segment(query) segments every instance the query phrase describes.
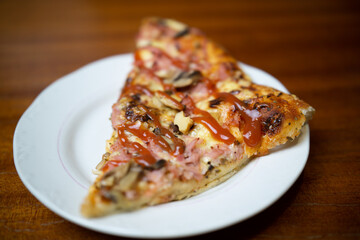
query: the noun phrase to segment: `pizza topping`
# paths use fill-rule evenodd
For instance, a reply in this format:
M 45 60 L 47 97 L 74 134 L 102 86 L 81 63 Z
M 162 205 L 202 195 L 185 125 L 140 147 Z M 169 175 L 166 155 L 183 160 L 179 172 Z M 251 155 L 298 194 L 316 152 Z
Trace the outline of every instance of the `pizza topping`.
M 212 81 L 209 79 L 205 77 L 203 77 L 202 81 L 205 85 L 208 93 L 210 95 L 216 91 L 216 86 L 213 81 Z
M 127 171 L 128 165 L 129 167 L 128 161 L 116 160 L 111 160 L 107 162 L 106 163 L 101 170 L 104 172 L 108 172 L 107 175 L 104 175 L 104 178 L 110 175 L 110 170 L 111 170 L 117 167 L 121 166 L 121 168 L 124 175 Z
M 229 93 L 216 93 L 215 96 L 222 99 L 227 102 L 231 103 L 241 115 L 241 117 L 243 120 L 245 124 L 244 123 L 243 134 L 244 140 L 247 145 L 251 147 L 254 147 L 258 145 L 261 139 L 261 134 L 260 113 L 256 110 L 252 110 L 246 109 L 244 103 L 240 100 L 231 94 Z
M 199 123 L 206 127 L 210 132 L 213 137 L 217 140 L 225 143 L 229 145 L 234 143 L 235 139 L 235 137 L 227 130 L 221 127 L 217 121 L 214 118 L 210 117 L 212 118 L 201 116 L 203 117 L 195 117 L 193 118 L 194 122 Z
M 271 114 L 271 115 L 267 117 L 266 118 L 262 123 L 262 131 L 267 134 L 271 136 L 277 133 L 278 132 L 283 120 L 284 116 L 281 112 L 276 112 L 276 111 L 272 113 Z
M 228 130 L 220 126 L 220 124 L 213 118 L 209 112 L 200 109 L 196 107 L 191 97 L 188 96 L 183 99 L 182 103 L 187 106 L 186 107 L 186 111 L 190 114 L 190 112 L 192 114 L 201 115 L 196 117 L 192 117 L 192 120 L 197 123 L 199 123 L 206 127 L 210 132 L 213 137 L 217 140 L 223 142 L 228 145 L 233 144 L 236 139 L 235 138 Z
M 172 97 L 170 96 L 166 93 L 162 91 L 157 91 L 155 94 L 158 99 L 166 106 L 177 110 L 183 110 L 183 105 Z
M 110 153 L 109 152 L 105 152 L 107 153 L 103 154 L 101 162 L 96 166 L 96 170 L 101 170 L 104 166 L 108 160 L 110 156 Z
M 193 100 L 197 102 L 203 100 L 207 98 L 214 92 L 216 92 L 215 88 L 215 84 L 212 83 L 212 81 L 206 78 L 202 78 L 202 80 L 198 82 L 195 86 L 190 89 L 188 93 L 192 98 Z
M 148 109 L 141 105 L 140 106 L 143 110 L 147 112 L 147 113 L 151 118 L 156 127 L 160 128 L 161 131 L 163 135 L 164 136 L 173 142 L 174 146 L 174 150 L 171 151 L 171 155 L 172 153 L 175 157 L 176 156 L 183 153 L 184 151 L 184 142 L 180 139 L 178 138 L 166 128 L 163 127 L 160 122 L 157 116 L 149 111 Z
M 125 115 L 126 119 L 132 122 L 137 122 L 135 121 L 139 120 L 142 122 L 146 122 L 150 120 L 151 120 L 151 118 L 148 113 L 141 108 L 136 102 L 132 101 L 131 102 L 130 101 L 125 109 Z
M 164 151 L 171 152 L 171 148 L 168 142 L 161 136 L 155 134 L 151 132 L 146 129 L 139 128 L 138 129 L 136 125 L 128 125 L 126 129 L 126 130 L 139 138 L 145 142 L 153 142 L 157 145 L 161 147 Z
M 242 91 L 240 90 L 233 90 L 229 92 L 234 95 L 241 93 L 240 92 Z
M 161 129 L 159 127 L 155 127 L 157 128 L 154 128 L 153 133 L 155 133 L 157 135 L 161 135 Z
M 184 71 L 182 72 L 181 72 L 171 80 L 172 85 L 176 88 L 180 88 L 187 87 L 197 82 L 201 77 L 201 73 L 198 71 L 192 71 L 188 72 Z
M 180 131 L 178 125 L 174 124 L 175 123 L 171 123 L 169 127 L 175 134 L 181 135 L 183 133 L 181 132 Z
M 171 69 L 167 68 L 168 69 L 160 69 L 156 71 L 155 70 L 155 75 L 159 77 L 164 79 L 167 78 L 171 78 L 175 73 L 176 75 L 176 70 Z
M 127 131 L 127 127 L 123 126 L 125 127 L 118 127 L 118 133 L 120 141 L 123 147 L 127 148 L 127 149 L 133 153 L 133 159 L 139 164 L 143 166 L 148 166 L 156 162 L 156 160 L 149 151 L 148 149 L 147 149 L 137 142 L 130 142 L 125 132 L 126 129 Z M 105 169 L 102 170 L 106 171 Z
M 222 102 L 223 101 L 219 98 L 215 98 L 217 99 L 214 99 L 210 101 L 209 102 L 209 107 L 214 108 Z
M 158 77 L 155 73 L 155 72 L 146 68 L 141 68 L 140 70 L 140 74 L 142 74 L 146 76 L 147 78 L 160 84 L 161 84 L 164 90 L 172 90 L 173 88 L 174 87 L 169 84 L 165 83 L 162 78 Z
M 148 167 L 145 167 L 146 170 L 151 170 L 149 171 L 158 170 L 162 168 L 166 165 L 167 161 L 163 159 L 158 160 L 155 164 L 154 164 Z
M 122 180 L 120 182 L 119 180 L 116 186 L 115 185 L 116 190 L 124 192 L 130 189 L 131 189 L 131 187 L 135 182 L 138 178 L 140 174 L 142 169 L 137 169 L 133 167 L 128 171 L 128 173 L 120 179 Z
M 199 166 L 200 164 L 200 159 L 204 152 L 202 148 L 200 146 L 203 142 L 203 140 L 199 138 L 195 138 L 187 136 L 187 137 L 183 138 L 186 143 L 186 148 L 184 154 L 178 157 L 178 162 L 176 163 L 180 164 L 181 168 L 173 169 L 171 170 L 177 175 L 181 175 L 183 180 L 189 180 L 194 178 L 197 180 L 199 180 L 203 178 L 203 174 L 199 171 L 201 170 Z
M 121 96 L 131 93 L 131 94 L 138 93 L 144 94 L 151 97 L 152 96 L 154 95 L 153 92 L 146 87 L 141 85 L 135 84 L 129 84 L 125 86 L 122 92 L 122 94 Z
M 180 22 L 172 20 L 173 19 L 163 19 L 162 24 L 163 24 L 174 30 L 179 31 L 185 31 L 183 30 L 187 29 L 187 26 L 186 25 Z
M 266 108 L 268 112 L 269 111 L 270 111 L 272 107 L 272 106 L 267 103 L 262 103 L 256 102 L 253 107 L 253 109 L 260 110 Z
M 177 33 L 176 34 L 174 37 L 176 39 L 182 37 L 186 35 L 190 32 L 190 29 L 188 28 L 186 28 L 182 30 Z
M 140 101 L 141 100 L 140 95 L 141 94 L 138 93 L 131 95 L 131 98 L 135 101 Z
M 232 67 L 235 66 L 229 63 L 223 63 L 219 65 L 219 67 L 215 73 L 214 71 L 214 78 L 218 79 L 219 80 L 224 80 L 228 78 L 231 78 L 233 75 L 234 68 Z
M 145 46 L 145 47 L 138 49 L 135 53 L 135 66 L 148 68 L 154 71 L 156 71 L 160 69 L 166 69 L 170 67 L 174 67 L 182 70 L 186 70 L 187 68 L 187 64 L 182 61 L 179 60 L 172 57 L 163 51 L 159 48 L 152 46 Z
M 193 124 L 193 120 L 189 117 L 187 117 L 185 116 L 183 110 L 175 115 L 174 122 L 175 125 L 173 126 L 177 126 L 179 131 L 185 134 L 187 134 L 190 129 L 191 128 Z
M 118 166 L 123 162 L 119 161 L 115 161 L 111 160 L 113 161 L 109 161 L 105 164 L 104 165 L 102 168 L 102 171 L 106 172 Z
M 123 147 L 128 148 L 134 156 L 134 160 L 141 165 L 146 166 L 150 165 L 156 162 L 156 158 L 162 155 L 163 150 L 164 151 L 174 156 L 178 156 L 184 152 L 184 143 L 181 139 L 176 137 L 171 131 L 164 127 L 160 124 L 159 116 L 150 108 L 138 103 L 130 102 L 127 105 L 125 113 L 125 117 L 133 123 L 130 124 L 119 121 L 120 124 L 113 126 L 118 130 L 120 143 Z M 149 150 L 139 143 L 129 140 L 125 131 L 129 134 L 133 135 L 140 139 L 145 144 L 150 144 L 151 148 Z M 184 108 L 179 102 L 178 104 L 178 108 Z M 174 98 L 172 102 L 177 102 Z M 140 124 L 141 121 L 145 124 Z

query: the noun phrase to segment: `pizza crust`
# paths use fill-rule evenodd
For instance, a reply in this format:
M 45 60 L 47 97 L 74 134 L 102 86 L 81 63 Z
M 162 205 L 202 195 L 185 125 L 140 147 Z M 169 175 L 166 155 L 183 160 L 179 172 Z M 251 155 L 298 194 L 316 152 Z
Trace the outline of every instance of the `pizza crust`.
M 158 192 L 150 197 L 143 196 L 135 200 L 130 200 L 122 196 L 118 196 L 117 203 L 107 199 L 104 202 L 104 198 L 99 192 L 100 190 L 95 187 L 96 184 L 91 187 L 88 195 L 81 207 L 81 212 L 84 217 L 98 217 L 110 214 L 114 214 L 126 211 L 131 211 L 139 209 L 143 207 L 155 205 L 172 201 L 183 200 L 199 194 L 220 184 L 228 179 L 238 172 L 242 167 L 246 165 L 249 160 L 247 157 L 218 167 L 214 171 L 210 171 L 206 174 L 205 178 L 200 181 L 194 179 L 187 181 L 181 181 L 177 178 L 168 188 L 159 190 Z M 96 181 L 99 182 L 101 177 Z

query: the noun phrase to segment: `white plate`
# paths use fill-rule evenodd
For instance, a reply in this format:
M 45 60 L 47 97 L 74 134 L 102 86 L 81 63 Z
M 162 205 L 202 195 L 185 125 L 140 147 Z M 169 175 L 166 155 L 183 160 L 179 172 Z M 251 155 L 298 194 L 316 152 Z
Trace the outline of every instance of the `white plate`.
M 109 119 L 112 104 L 117 100 L 121 88 L 132 65 L 132 55 L 126 54 L 106 58 L 87 65 L 76 71 L 54 82 L 40 94 L 22 116 L 15 130 L 13 147 L 15 165 L 21 180 L 33 195 L 47 207 L 67 220 L 87 228 L 101 232 L 121 236 L 151 238 L 177 237 L 194 235 L 216 230 L 242 221 L 262 211 L 282 196 L 296 180 L 304 168 L 309 153 L 309 129 L 307 125 L 298 139 L 294 142 L 274 151 L 269 155 L 253 160 L 237 174 L 222 184 L 204 193 L 186 200 L 146 208 L 130 213 L 125 213 L 94 219 L 87 219 L 81 216 L 79 210 L 88 188 L 96 177 L 90 172 L 101 158 L 105 147 L 105 140 L 109 138 L 112 131 Z M 271 86 L 286 92 L 286 88 L 272 76 L 256 68 L 241 63 L 244 70 L 258 83 Z

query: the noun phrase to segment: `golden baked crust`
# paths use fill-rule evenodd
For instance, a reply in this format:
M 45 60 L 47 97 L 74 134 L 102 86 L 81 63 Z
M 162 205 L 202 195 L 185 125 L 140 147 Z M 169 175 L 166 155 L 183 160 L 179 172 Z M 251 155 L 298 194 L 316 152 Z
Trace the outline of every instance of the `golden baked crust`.
M 112 213 L 116 211 L 130 211 L 142 207 L 187 198 L 223 182 L 237 172 L 250 158 L 268 153 L 269 149 L 293 139 L 300 134 L 302 127 L 314 112 L 313 108 L 295 96 L 284 93 L 272 88 L 254 84 L 251 80 L 239 67 L 236 60 L 221 47 L 210 40 L 199 30 L 169 19 L 150 18 L 144 21 L 137 37 L 137 49 L 134 55 L 134 66 L 128 77 L 119 99 L 114 105 L 111 119 L 114 130 L 112 137 L 107 143 L 106 152 L 97 168 L 98 176 L 81 208 L 82 214 L 87 217 L 94 217 Z

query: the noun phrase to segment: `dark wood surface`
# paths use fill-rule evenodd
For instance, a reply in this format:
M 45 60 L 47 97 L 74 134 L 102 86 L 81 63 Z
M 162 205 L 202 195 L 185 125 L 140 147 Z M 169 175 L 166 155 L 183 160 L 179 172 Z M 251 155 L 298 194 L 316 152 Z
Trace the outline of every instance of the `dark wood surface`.
M 20 117 L 37 95 L 53 81 L 92 61 L 112 55 L 134 51 L 134 38 L 141 19 L 147 16 L 171 17 L 202 29 L 208 36 L 222 44 L 239 60 L 263 69 L 278 78 L 289 90 L 314 106 L 317 111 L 311 123 L 311 148 L 308 162 L 301 176 L 285 195 L 265 211 L 246 221 L 221 230 L 197 237 L 222 239 L 226 237 L 272 239 L 360 239 L 360 63 L 360 7 L 358 1 L 192 1 L 84 1 L 4 1 L 0 1 L 0 196 L 0 239 L 111 239 L 115 237 L 94 232 L 71 223 L 54 214 L 33 197 L 20 180 L 13 163 L 12 143 L 14 130 Z

